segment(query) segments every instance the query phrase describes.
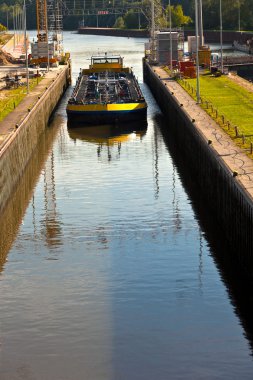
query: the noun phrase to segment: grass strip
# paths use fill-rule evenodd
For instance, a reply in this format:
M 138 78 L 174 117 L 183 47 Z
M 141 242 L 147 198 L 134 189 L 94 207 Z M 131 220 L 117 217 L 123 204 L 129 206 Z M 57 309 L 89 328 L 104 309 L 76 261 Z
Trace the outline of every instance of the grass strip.
M 200 83 L 201 105 L 212 118 L 234 139 L 236 144 L 245 149 L 248 149 L 251 145 L 251 156 L 252 154 L 253 128 L 253 93 L 242 87 L 225 76 L 216 77 L 208 73 L 209 74 L 200 75 Z M 185 79 L 178 81 L 190 95 L 196 100 L 196 79 Z
M 25 86 L 24 86 L 13 89 L 5 90 L 0 91 L 1 96 L 1 92 L 4 96 L 2 98 L 0 97 L 0 121 L 4 119 L 9 113 L 13 111 L 16 107 L 24 98 L 27 94 L 27 91 Z M 29 89 L 32 90 L 43 78 L 39 77 L 41 78 L 34 78 L 29 80 Z

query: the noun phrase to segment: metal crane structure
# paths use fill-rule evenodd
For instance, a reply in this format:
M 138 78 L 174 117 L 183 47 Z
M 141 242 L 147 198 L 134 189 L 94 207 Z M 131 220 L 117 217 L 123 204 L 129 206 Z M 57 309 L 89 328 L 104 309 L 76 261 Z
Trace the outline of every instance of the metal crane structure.
M 31 44 L 31 50 L 32 56 L 31 63 L 38 65 L 46 65 L 49 67 L 50 65 L 57 66 L 58 63 L 63 53 L 62 36 L 62 0 L 36 0 L 37 31 L 37 41 Z
M 47 0 L 47 10 L 48 26 L 49 40 L 57 40 L 57 38 L 62 40 L 62 33 L 63 25 L 62 18 L 63 20 L 62 7 L 62 1 L 60 0 Z
M 38 42 L 47 42 L 48 40 L 48 32 L 47 13 L 47 0 L 37 0 L 36 2 L 36 6 L 37 26 L 37 36 Z

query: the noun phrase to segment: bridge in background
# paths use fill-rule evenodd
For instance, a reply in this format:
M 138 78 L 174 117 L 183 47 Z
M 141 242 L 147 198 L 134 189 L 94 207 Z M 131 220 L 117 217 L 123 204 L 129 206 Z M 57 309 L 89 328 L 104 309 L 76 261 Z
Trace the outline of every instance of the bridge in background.
M 120 15 L 124 14 L 131 9 L 136 13 L 143 13 L 147 18 L 150 13 L 150 5 L 142 0 L 138 1 L 130 0 L 124 1 L 126 0 L 62 0 L 63 8 L 63 14 L 66 15 L 80 16 L 97 15 L 116 14 Z

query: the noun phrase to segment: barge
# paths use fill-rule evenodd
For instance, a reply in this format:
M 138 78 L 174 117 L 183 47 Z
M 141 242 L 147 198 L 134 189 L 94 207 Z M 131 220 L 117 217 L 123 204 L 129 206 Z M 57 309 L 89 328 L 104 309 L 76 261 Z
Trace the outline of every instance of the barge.
M 147 114 L 147 104 L 144 98 L 136 78 L 131 68 L 123 67 L 123 58 L 119 55 L 108 55 L 103 55 L 92 56 L 89 68 L 85 69 L 81 69 L 73 92 L 68 102 L 67 107 L 68 124 L 73 126 L 77 123 L 78 127 L 81 124 L 93 125 L 108 124 L 119 124 L 127 122 L 146 122 Z

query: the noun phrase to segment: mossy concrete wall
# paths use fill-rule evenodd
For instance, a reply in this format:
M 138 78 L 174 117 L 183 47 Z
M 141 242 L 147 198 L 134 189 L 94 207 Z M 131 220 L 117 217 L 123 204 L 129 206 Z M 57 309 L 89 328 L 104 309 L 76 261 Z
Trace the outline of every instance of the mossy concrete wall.
M 217 218 L 217 224 L 224 230 L 224 238 L 226 238 L 232 250 L 238 253 L 238 257 L 245 263 L 245 258 L 247 263 L 253 263 L 253 199 L 248 193 L 231 174 L 231 170 L 224 162 L 221 156 L 216 153 L 211 145 L 207 145 L 207 139 L 197 129 L 194 124 L 194 120 L 190 119 L 186 109 L 178 101 L 175 94 L 170 93 L 167 88 L 159 79 L 148 64 L 144 60 L 144 80 L 149 86 L 162 111 L 166 116 L 166 120 L 168 120 L 168 128 L 174 139 L 187 168 L 190 172 L 194 181 L 197 181 L 199 189 L 200 196 L 205 199 L 207 210 L 215 214 Z
M 70 67 L 66 65 L 63 70 L 56 74 L 55 78 L 40 98 L 36 102 L 21 123 L 17 125 L 17 129 L 12 134 L 0 152 L 0 212 L 2 211 L 13 191 L 36 147 L 41 134 L 47 126 L 49 119 L 53 112 L 58 102 L 68 86 L 70 79 Z

